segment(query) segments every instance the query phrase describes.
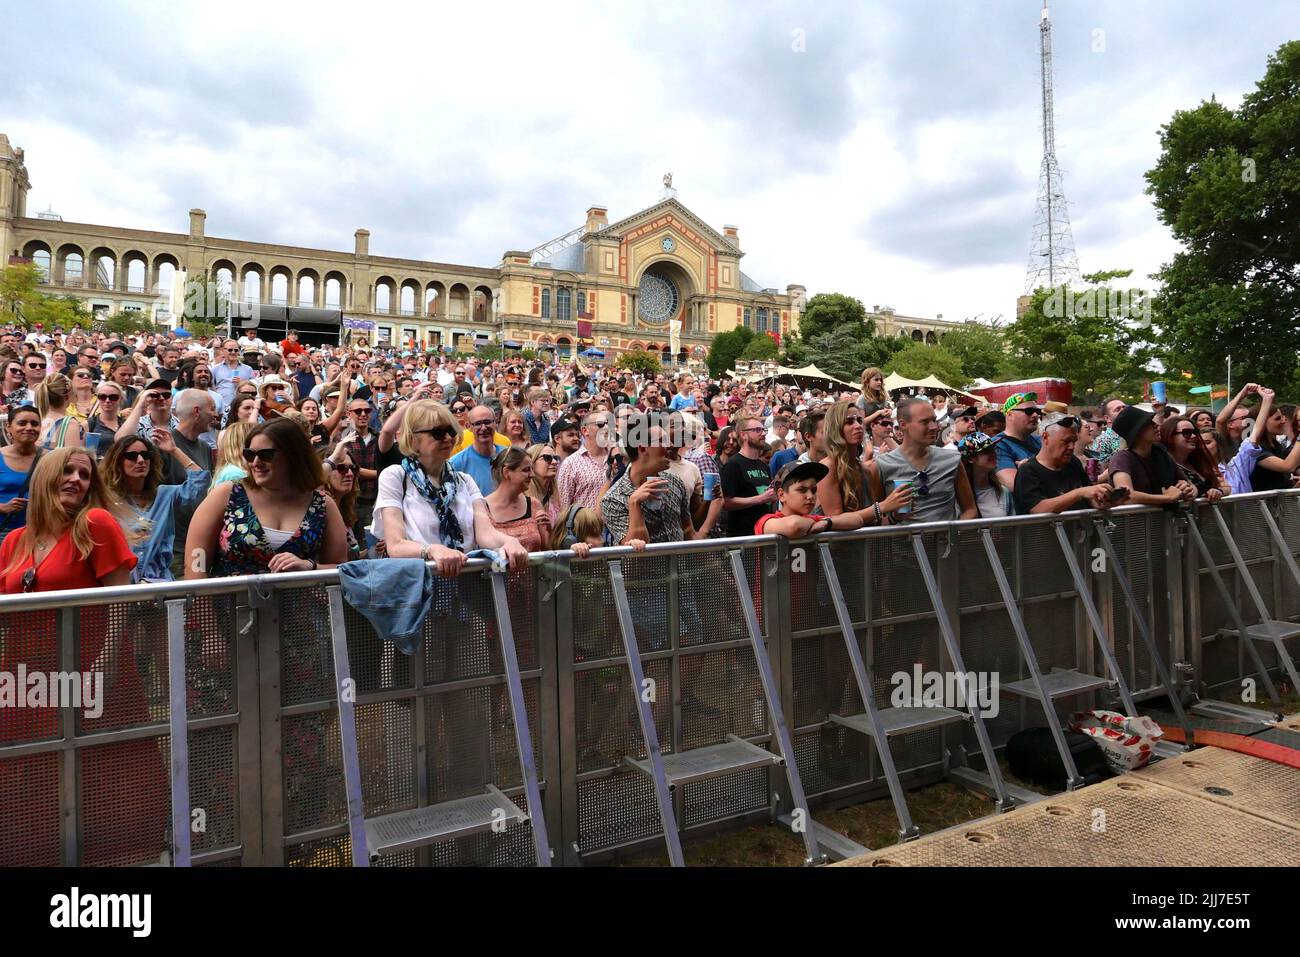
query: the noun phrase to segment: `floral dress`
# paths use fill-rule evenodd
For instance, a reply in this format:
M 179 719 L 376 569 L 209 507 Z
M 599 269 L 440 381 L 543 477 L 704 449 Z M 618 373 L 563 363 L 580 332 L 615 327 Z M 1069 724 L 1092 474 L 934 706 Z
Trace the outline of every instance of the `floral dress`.
M 278 548 L 272 547 L 242 484 L 236 483 L 231 489 L 219 537 L 219 554 L 213 573 L 213 578 L 266 573 L 272 556 L 280 552 L 287 552 L 304 559 L 319 560 L 325 532 L 327 515 L 325 495 L 316 489 L 302 521 L 291 538 Z

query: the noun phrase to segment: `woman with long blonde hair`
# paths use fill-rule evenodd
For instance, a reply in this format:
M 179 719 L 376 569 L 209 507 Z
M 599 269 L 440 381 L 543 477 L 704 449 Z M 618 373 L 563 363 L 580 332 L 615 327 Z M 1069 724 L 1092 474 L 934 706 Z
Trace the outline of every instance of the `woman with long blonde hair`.
M 885 516 L 906 505 L 910 498 L 910 491 L 893 492 L 879 502 L 879 508 L 873 507 L 868 480 L 868 469 L 875 466 L 864 466 L 861 459 L 866 433 L 863 414 L 857 406 L 846 400 L 832 405 L 826 414 L 824 431 L 827 454 L 820 462 L 830 470 L 818 483 L 817 498 L 822 514 L 832 516 L 855 511 L 869 510 L 864 516 L 864 524 L 883 524 Z
M 0 592 L 14 594 L 128 585 L 136 561 L 123 534 L 116 508 L 98 474 L 93 453 L 83 447 L 63 447 L 44 454 L 33 470 L 26 526 L 10 534 L 0 548 Z M 156 739 L 115 743 L 112 748 L 87 749 L 80 759 L 89 780 L 104 780 L 106 774 L 131 784 L 98 810 L 96 827 L 89 832 L 80 862 L 87 865 L 155 862 L 167 844 L 167 779 Z M 100 709 L 78 716 L 85 732 L 149 723 L 149 706 L 139 671 L 137 649 L 121 617 L 110 618 L 108 606 L 84 606 L 79 610 L 74 657 L 83 673 L 100 675 Z M 58 611 L 25 612 L 21 640 L 0 642 L 0 673 L 14 674 L 21 668 L 44 669 L 58 659 Z M 23 783 L 22 801 L 27 821 L 59 819 L 59 783 L 42 771 L 47 756 L 33 755 L 6 760 L 5 779 Z M 59 708 L 16 709 L 0 707 L 0 741 L 26 742 L 59 736 Z M 15 826 L 10 815 L 0 815 L 0 862 L 14 863 L 12 848 L 24 848 L 33 838 L 21 815 Z
M 85 430 L 81 423 L 67 412 L 72 395 L 72 385 L 68 377 L 60 373 L 55 373 L 41 382 L 36 389 L 36 406 L 42 417 L 42 447 L 46 449 L 81 446 L 85 438 Z
M 84 426 L 88 426 L 90 419 L 98 415 L 98 404 L 96 396 L 96 385 L 89 368 L 79 367 L 72 369 L 69 375 L 73 389 L 67 407 L 67 414 L 71 415 Z
M 527 455 L 533 466 L 533 474 L 528 493 L 539 502 L 554 526 L 558 512 L 558 500 L 555 481 L 560 461 L 552 446 L 545 444 L 534 444 L 527 449 Z
M 212 484 L 214 485 L 229 481 L 242 481 L 248 474 L 244 466 L 243 451 L 248 435 L 255 426 L 254 422 L 242 420 L 233 422 L 221 431 L 218 437 Z

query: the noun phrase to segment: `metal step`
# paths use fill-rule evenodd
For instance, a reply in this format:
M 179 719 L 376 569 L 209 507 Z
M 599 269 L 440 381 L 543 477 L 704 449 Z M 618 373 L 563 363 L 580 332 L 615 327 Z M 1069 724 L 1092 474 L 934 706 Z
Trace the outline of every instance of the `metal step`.
M 1246 626 L 1246 636 L 1252 640 L 1269 643 L 1273 642 L 1275 638 L 1285 641 L 1300 635 L 1300 624 L 1287 621 L 1270 620 Z M 1232 628 L 1222 630 L 1225 635 L 1237 636 L 1237 629 Z
M 1042 675 L 1042 683 L 1045 691 L 1051 700 L 1109 687 L 1111 683 L 1108 679 L 1067 669 L 1054 669 L 1052 672 Z M 1025 697 L 1040 698 L 1037 686 L 1032 677 L 1002 685 L 1002 690 Z
M 368 819 L 364 822 L 368 850 L 372 860 L 403 850 L 479 833 L 504 824 L 527 822 L 529 817 L 499 790 L 489 784 L 486 793 Z
M 780 756 L 736 736 L 730 734 L 725 742 L 662 756 L 665 775 L 670 787 L 709 779 L 722 775 L 764 766 L 776 766 L 782 763 Z M 626 757 L 625 762 L 648 776 L 653 776 L 649 760 Z
M 869 853 L 871 849 L 854 841 L 850 838 L 825 826 L 814 820 L 810 823 L 819 845 L 829 859 L 836 861 L 846 860 Z M 792 815 L 787 813 L 777 815 L 777 821 L 788 828 L 792 828 L 794 823 Z M 808 819 L 804 818 L 804 826 L 808 826 Z
M 886 737 L 891 737 L 928 730 L 961 721 L 965 716 L 962 712 L 940 707 L 909 707 L 881 709 L 878 713 L 879 720 Z M 828 721 L 874 737 L 874 729 L 866 713 L 849 716 L 830 715 Z

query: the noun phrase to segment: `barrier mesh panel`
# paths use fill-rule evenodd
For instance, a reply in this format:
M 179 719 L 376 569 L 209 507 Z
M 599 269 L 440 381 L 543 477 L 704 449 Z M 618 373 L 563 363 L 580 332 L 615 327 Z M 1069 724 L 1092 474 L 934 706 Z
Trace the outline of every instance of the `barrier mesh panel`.
M 722 742 L 730 734 L 740 737 L 762 735 L 767 731 L 767 709 L 757 667 L 752 652 L 746 648 L 681 656 L 680 664 L 682 699 L 680 747 L 684 750 Z
M 446 589 L 447 599 L 440 599 L 440 592 L 435 591 L 435 606 L 424 619 L 425 684 L 436 684 L 501 674 L 503 667 L 500 658 L 500 650 L 490 580 L 477 572 L 461 575 L 454 583 L 438 579 L 438 587 Z
M 18 697 L 20 673 L 52 675 L 60 671 L 56 612 L 29 611 L 4 615 L 0 620 L 0 668 L 13 684 L 15 699 L 13 706 L 0 707 L 0 745 L 51 739 L 60 736 L 58 709 L 46 706 L 32 707 L 25 693 L 30 686 L 24 681 L 21 707 Z
M 86 708 L 79 709 L 77 724 L 79 733 L 108 731 L 167 721 L 169 716 L 167 637 L 165 616 L 160 610 L 140 603 L 124 603 L 107 606 L 80 608 L 77 615 L 77 658 L 82 677 L 83 694 L 87 677 L 100 689 L 99 715 Z
M 646 753 L 627 666 L 621 662 L 579 672 L 574 677 L 574 729 L 579 773 L 617 766 L 625 756 L 643 758 Z M 660 659 L 642 662 L 645 678 L 654 683 L 644 691 L 654 693 L 650 707 L 663 753 L 671 752 L 673 738 L 672 711 L 673 693 L 669 660 Z M 683 701 L 684 717 L 692 706 Z
M 191 850 L 193 854 L 238 846 L 241 842 L 239 834 L 238 765 L 235 730 L 229 726 L 188 732 L 190 806 L 192 815 L 191 830 Z M 166 753 L 164 759 L 170 781 L 170 754 Z
M 843 639 L 837 634 L 824 636 L 797 638 L 792 641 L 792 661 L 794 700 L 793 716 L 786 716 L 794 727 L 805 727 L 825 720 L 830 713 L 851 714 L 859 713 L 864 709 L 853 678 L 849 657 Z
M 1016 531 L 1019 541 L 1021 578 L 1021 597 L 1026 598 L 1066 592 L 1075 593 L 1075 585 L 1053 526 L 1047 525 L 1019 526 Z M 1072 523 L 1065 526 L 1068 540 L 1073 547 L 1078 525 Z
M 814 796 L 834 789 L 867 782 L 872 778 L 873 761 L 869 736 L 842 727 L 830 725 L 794 735 L 794 748 L 799 772 L 807 795 Z
M 235 687 L 237 634 L 235 595 L 198 596 L 186 604 L 186 655 L 187 717 L 193 717 L 233 713 L 237 706 Z M 158 625 L 166 635 L 166 621 L 164 616 Z M 164 669 L 161 675 L 162 683 L 166 689 L 167 673 Z
M 335 711 L 324 711 L 310 714 L 284 717 L 282 721 L 282 748 L 285 834 L 293 834 L 346 821 L 346 807 L 337 718 Z
M 1140 615 L 1155 636 L 1152 604 L 1153 590 L 1151 564 L 1161 558 L 1163 546 L 1162 536 L 1152 528 L 1152 522 L 1160 520 L 1158 515 L 1140 514 L 1117 516 L 1110 534 L 1116 552 L 1129 579 L 1136 603 L 1135 607 L 1130 608 L 1121 588 L 1115 583 L 1112 587 L 1113 611 L 1111 624 L 1114 654 L 1131 689 L 1144 689 L 1156 683 L 1150 657 L 1134 619 Z M 1096 673 L 1102 674 L 1100 657 Z
M 577 842 L 580 850 L 588 852 L 662 834 L 662 828 L 651 779 L 635 769 L 622 769 L 609 776 L 580 781 L 577 786 L 578 829 Z
M 874 661 L 873 678 L 875 701 L 879 708 L 892 707 L 895 689 L 899 689 L 899 698 L 910 703 L 921 691 L 915 687 L 915 670 L 918 665 L 922 672 L 940 672 L 945 670 L 940 654 L 942 642 L 938 627 L 933 617 L 924 620 L 880 627 L 874 631 Z
M 170 742 L 166 735 L 79 749 L 78 756 L 82 859 L 80 863 L 90 866 L 122 866 L 158 862 L 166 847 L 170 824 L 170 789 L 165 757 Z
M 489 782 L 505 790 L 522 782 L 507 689 L 503 683 L 434 693 L 426 701 L 426 729 L 431 804 L 482 793 Z M 526 711 L 535 748 L 536 766 L 541 767 L 543 744 L 538 735 L 538 684 L 535 680 L 523 681 Z
M 729 556 L 724 552 L 684 555 L 676 558 L 680 647 L 691 647 L 714 642 L 746 639 L 748 634 L 734 580 Z M 747 583 L 762 633 L 764 621 L 762 567 L 757 549 L 748 549 L 741 555 Z
M 58 866 L 61 862 L 60 839 L 59 779 L 60 757 L 58 753 L 43 754 L 0 760 L 0 866 Z
M 893 537 L 871 541 L 870 566 L 872 577 L 872 615 L 875 620 L 932 611 L 932 603 L 921 574 L 911 540 L 907 538 Z M 933 569 L 937 567 L 937 539 L 932 533 L 922 538 Z M 856 590 L 861 590 L 862 578 L 854 577 L 847 580 L 858 583 Z M 845 585 L 846 599 L 850 589 Z M 845 580 L 845 574 L 841 570 L 841 579 Z
M 971 671 L 997 676 L 1000 684 L 1004 685 L 1027 676 L 1017 645 L 1010 618 L 1004 608 L 980 613 L 964 613 L 961 618 L 961 645 L 965 666 Z M 995 748 L 1004 745 L 1009 737 L 1021 728 L 1021 707 L 1018 698 L 1004 693 L 999 700 L 999 714 L 994 718 L 985 720 L 986 727 Z M 1035 713 L 1031 720 L 1038 721 L 1039 715 Z
M 689 827 L 765 808 L 769 805 L 769 793 L 770 769 L 759 768 L 684 785 L 685 812 L 683 826 Z

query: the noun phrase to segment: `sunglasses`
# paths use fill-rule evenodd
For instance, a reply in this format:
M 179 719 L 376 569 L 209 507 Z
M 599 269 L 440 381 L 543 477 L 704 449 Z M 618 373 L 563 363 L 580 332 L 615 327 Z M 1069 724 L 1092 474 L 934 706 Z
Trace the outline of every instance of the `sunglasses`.
M 224 351 L 231 352 L 238 352 L 238 347 L 225 347 Z
M 440 441 L 454 437 L 460 429 L 446 426 L 437 426 L 427 429 L 417 430 L 413 430 L 413 434 L 427 434 Z
M 1177 429 L 1173 434 L 1186 438 L 1193 438 L 1198 434 L 1196 430 L 1192 429 Z
M 135 462 L 144 459 L 149 459 L 150 457 L 149 452 L 142 450 L 134 450 L 122 453 L 122 458 L 128 461 Z
M 463 406 L 452 406 L 451 409 L 452 413 L 457 415 L 466 413 L 468 410 Z
M 278 451 L 274 448 L 255 449 L 245 447 L 242 451 L 242 456 L 245 461 L 251 464 L 259 459 L 266 464 L 270 464 L 274 459 Z
M 87 373 L 77 373 L 72 377 L 75 379 L 83 379 L 88 380 L 92 377 Z
M 543 453 L 538 456 L 538 458 L 552 464 L 559 461 L 559 456 L 554 454 L 549 454 Z
M 865 420 L 860 416 L 851 416 L 844 419 L 845 424 L 862 424 Z
M 1069 429 L 1077 429 L 1081 426 L 1082 422 L 1080 418 L 1073 416 L 1067 416 L 1055 421 L 1057 426 Z
M 363 409 L 357 409 L 349 410 L 349 414 L 354 415 L 359 415 L 368 416 L 371 414 L 371 410 L 368 407 Z
M 21 580 L 22 590 L 25 594 L 35 590 L 36 582 L 36 569 L 33 567 L 24 573 Z
M 102 402 L 120 401 L 120 396 L 114 393 L 101 394 L 97 392 L 96 398 Z
M 916 474 L 916 481 L 919 485 L 915 490 L 915 496 L 922 497 L 929 494 L 928 473 L 923 470 L 918 470 Z
M 152 392 L 148 394 L 150 399 L 156 401 L 163 401 L 170 400 L 171 396 L 170 393 L 160 392 Z
M 357 466 L 350 464 L 340 464 L 334 466 L 334 471 L 341 474 L 349 474 L 357 471 Z
M 48 368 L 46 363 L 26 363 L 26 368 L 35 370 Z

